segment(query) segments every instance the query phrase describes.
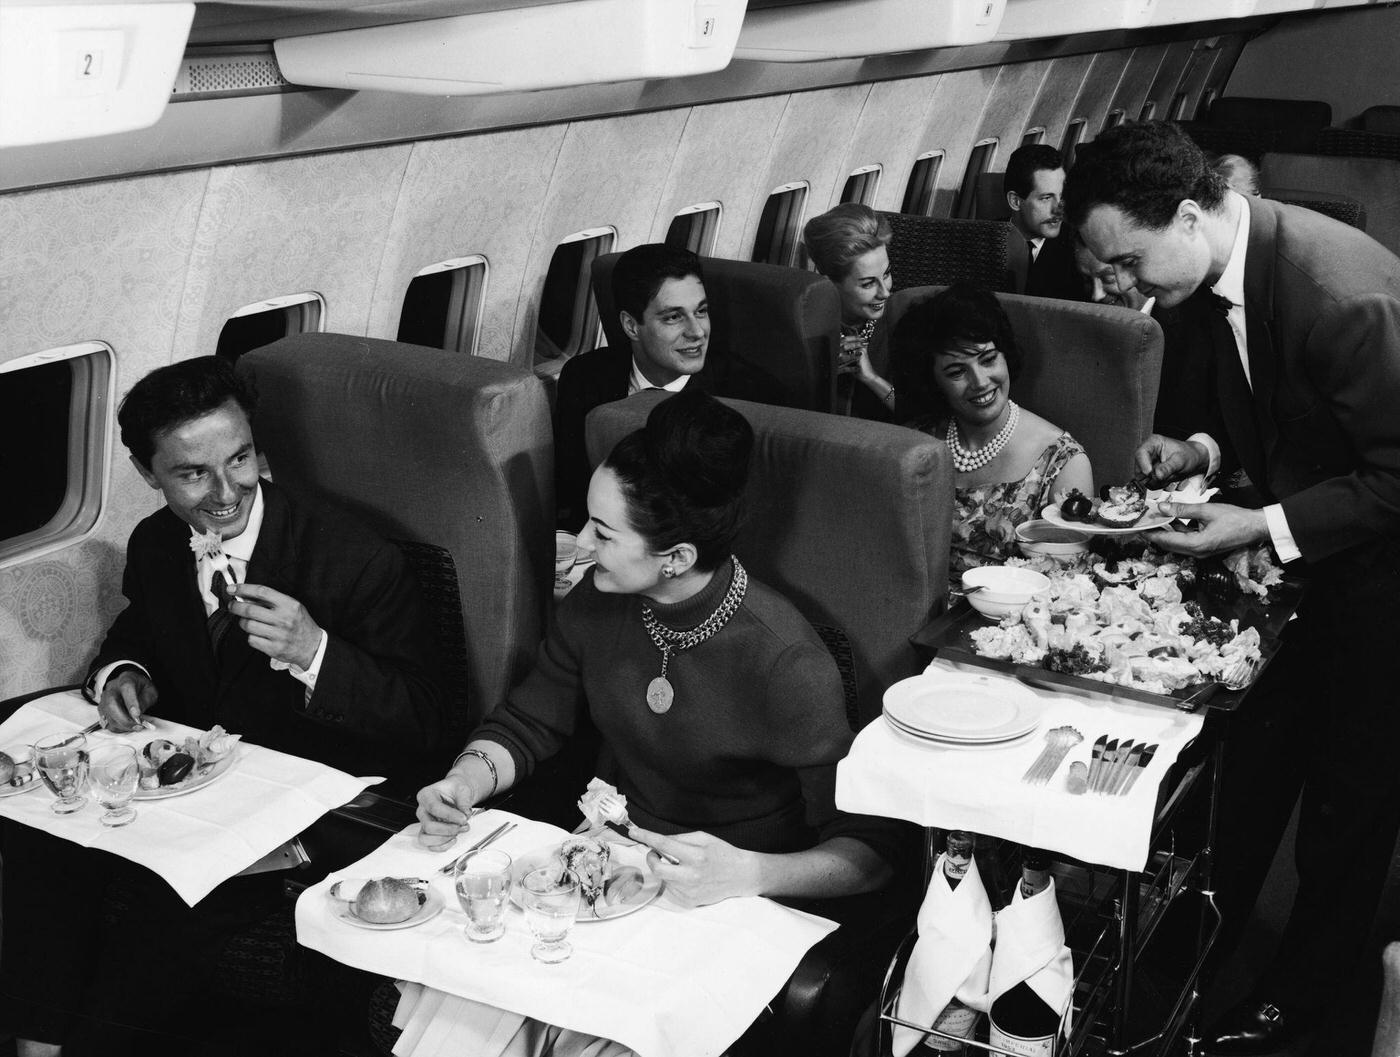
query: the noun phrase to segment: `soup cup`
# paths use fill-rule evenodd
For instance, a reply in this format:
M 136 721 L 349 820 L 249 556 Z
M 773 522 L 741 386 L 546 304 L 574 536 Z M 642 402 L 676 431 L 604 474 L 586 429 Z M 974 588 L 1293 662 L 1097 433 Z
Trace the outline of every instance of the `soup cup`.
M 1044 575 L 1028 568 L 1011 566 L 984 566 L 967 570 L 962 576 L 962 585 L 973 608 L 984 616 L 997 620 L 1009 614 L 1017 612 L 1029 602 L 1036 593 L 1050 588 L 1050 579 Z

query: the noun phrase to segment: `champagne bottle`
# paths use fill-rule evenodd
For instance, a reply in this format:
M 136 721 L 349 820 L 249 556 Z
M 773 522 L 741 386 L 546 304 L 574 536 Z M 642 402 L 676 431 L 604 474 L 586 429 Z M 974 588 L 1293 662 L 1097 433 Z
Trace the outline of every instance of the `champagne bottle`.
M 949 831 L 946 836 L 943 863 L 944 875 L 950 889 L 956 889 L 965 879 L 973 860 L 975 848 L 975 835 L 964 831 Z M 976 1025 L 979 1014 L 977 1010 L 967 1006 L 954 996 L 933 1022 L 934 1029 L 962 1039 L 970 1037 Z M 927 1034 L 921 1044 L 924 1049 L 941 1053 L 964 1054 L 966 1049 L 962 1042 Z
M 993 1047 L 1020 1057 L 1052 1057 L 1062 1021 L 1060 1012 L 1049 1005 L 1023 980 L 996 998 L 990 1009 L 990 1042 Z M 1028 899 L 1046 890 L 1050 885 L 1050 857 L 1044 852 L 1029 848 L 1024 852 L 1019 890 L 1022 899 Z M 1058 918 L 1057 908 L 1053 914 Z

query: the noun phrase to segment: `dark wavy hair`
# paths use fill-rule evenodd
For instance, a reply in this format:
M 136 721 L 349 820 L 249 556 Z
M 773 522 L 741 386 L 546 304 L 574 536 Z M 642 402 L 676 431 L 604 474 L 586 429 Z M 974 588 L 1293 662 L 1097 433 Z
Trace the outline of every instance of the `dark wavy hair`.
M 892 228 L 888 219 L 863 204 L 851 202 L 841 204 L 809 220 L 803 228 L 803 242 L 813 263 L 821 274 L 838 283 L 845 278 L 857 258 L 882 246 L 887 246 L 892 238 Z
M 691 250 L 654 243 L 636 246 L 621 255 L 614 266 L 611 279 L 612 292 L 616 308 L 627 313 L 640 323 L 647 307 L 666 281 L 694 276 L 703 284 L 704 280 L 700 258 Z
M 1010 156 L 1004 178 L 1004 191 L 1015 193 L 1024 198 L 1030 194 L 1034 185 L 1034 173 L 1044 170 L 1052 171 L 1064 168 L 1063 156 L 1056 148 L 1047 144 L 1029 144 L 1018 148 Z
M 235 401 L 251 421 L 258 398 L 252 380 L 239 377 L 231 362 L 213 355 L 185 360 L 156 369 L 139 380 L 125 396 L 119 407 L 118 418 L 122 441 L 139 464 L 149 471 L 158 436 L 180 425 L 218 409 L 230 400 Z
M 695 387 L 690 387 L 658 404 L 651 412 L 644 427 L 624 437 L 602 463 L 616 474 L 627 507 L 630 524 L 658 554 L 687 541 L 697 549 L 696 568 L 710 572 L 730 557 L 744 514 L 744 493 L 754 439 L 751 426 L 741 414 Z
M 933 379 L 936 356 L 962 347 L 992 342 L 1006 360 L 1009 376 L 1013 381 L 1019 374 L 1024 359 L 1007 315 L 992 291 L 963 282 L 952 285 L 930 298 L 914 305 L 902 316 L 893 333 L 892 349 L 897 375 L 896 388 L 908 395 L 909 419 L 945 418 L 950 410 Z
M 1122 125 L 1102 132 L 1094 140 L 1078 148 L 1074 167 L 1068 176 L 1064 196 L 1066 216 L 1073 225 L 1082 228 L 1090 210 L 1100 205 L 1117 207 L 1137 225 L 1159 232 L 1171 222 L 1182 200 L 1192 199 L 1208 212 L 1220 207 L 1227 187 L 1224 178 L 1214 170 L 1203 151 L 1174 123 L 1160 121 Z

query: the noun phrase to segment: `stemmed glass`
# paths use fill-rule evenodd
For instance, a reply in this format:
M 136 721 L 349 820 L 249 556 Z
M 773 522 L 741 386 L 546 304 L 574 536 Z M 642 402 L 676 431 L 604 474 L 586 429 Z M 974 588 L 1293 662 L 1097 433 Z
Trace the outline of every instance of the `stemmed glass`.
M 556 531 L 555 580 L 555 588 L 564 589 L 570 586 L 570 572 L 577 561 L 578 551 L 577 536 L 569 532 L 561 530 Z
M 573 949 L 566 938 L 575 920 L 581 902 L 578 883 L 567 876 L 560 878 L 557 866 L 546 866 L 528 873 L 523 879 L 521 897 L 527 925 L 537 942 L 532 946 L 530 953 L 538 961 L 549 964 L 558 963 L 571 956 Z
M 32 759 L 44 783 L 57 798 L 51 805 L 52 811 L 61 815 L 74 812 L 84 807 L 88 778 L 87 737 L 80 732 L 62 732 L 41 737 L 32 747 Z
M 468 940 L 480 943 L 496 941 L 505 933 L 504 916 L 511 883 L 511 857 L 503 851 L 486 850 L 467 857 L 459 863 L 455 871 L 455 888 L 461 906 L 469 920 L 464 932 Z
M 135 748 L 125 744 L 100 746 L 91 753 L 89 772 L 93 798 L 106 810 L 99 820 L 106 827 L 123 827 L 135 819 L 137 813 L 129 806 L 139 783 L 139 768 Z

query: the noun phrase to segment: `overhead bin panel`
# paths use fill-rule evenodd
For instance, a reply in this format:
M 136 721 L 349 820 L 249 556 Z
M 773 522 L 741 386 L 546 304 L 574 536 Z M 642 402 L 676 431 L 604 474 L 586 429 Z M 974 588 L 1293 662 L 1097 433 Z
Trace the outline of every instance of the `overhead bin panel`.
M 283 76 L 292 83 L 333 88 L 378 90 L 440 96 L 481 95 L 633 80 L 697 75 L 723 69 L 731 59 L 748 0 L 574 0 L 537 7 L 476 13 L 409 23 L 279 39 L 273 45 Z
M 1057 0 L 1007 0 L 1006 9 L 994 39 L 1006 41 L 1068 36 L 1094 32 L 1142 28 L 1151 25 L 1158 7 L 1173 4 L 1174 0 Z
M 1248 17 L 1253 14 L 1260 5 L 1258 0 L 1163 0 L 1156 4 L 1151 21 L 1151 25 L 1169 25 Z M 1282 0 L 1282 2 L 1296 2 L 1306 5 L 1310 0 Z
M 735 54 L 735 58 L 785 62 L 802 62 L 876 55 L 982 43 L 993 40 L 1008 0 L 829 0 L 753 11 L 746 16 Z
M 0 147 L 20 146 L 84 138 L 145 128 L 157 122 L 165 108 L 183 55 L 196 5 L 186 2 L 122 4 L 0 4 Z

